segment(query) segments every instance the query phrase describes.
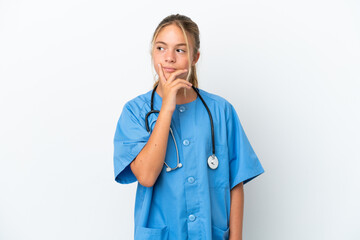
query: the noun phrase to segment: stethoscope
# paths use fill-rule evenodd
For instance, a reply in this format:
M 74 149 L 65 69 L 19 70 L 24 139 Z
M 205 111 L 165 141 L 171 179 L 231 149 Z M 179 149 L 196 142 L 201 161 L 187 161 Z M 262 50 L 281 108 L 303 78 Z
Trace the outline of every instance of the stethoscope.
M 212 116 L 208 107 L 198 91 L 198 89 L 193 86 L 192 87 L 195 91 L 203 103 L 208 113 L 211 125 L 212 143 L 212 154 L 208 159 L 207 163 L 208 163 L 209 168 L 214 169 L 218 168 L 219 162 L 215 154 L 215 145 L 214 128 Z M 171 126 L 170 127 L 170 132 L 174 141 L 177 155 L 177 163 L 176 167 L 172 168 L 164 161 L 165 165 L 167 166 L 166 171 L 169 172 L 178 168 L 179 168 L 183 167 L 179 160 L 179 155 L 177 146 L 175 138 Z M 148 122 L 148 118 L 150 114 L 154 113 L 158 113 L 161 111 L 157 110 L 153 110 L 153 100 L 155 91 L 158 86 L 157 84 L 152 91 L 151 102 L 151 108 L 150 112 L 147 113 L 145 119 L 145 123 L 147 131 L 150 133 L 150 128 Z

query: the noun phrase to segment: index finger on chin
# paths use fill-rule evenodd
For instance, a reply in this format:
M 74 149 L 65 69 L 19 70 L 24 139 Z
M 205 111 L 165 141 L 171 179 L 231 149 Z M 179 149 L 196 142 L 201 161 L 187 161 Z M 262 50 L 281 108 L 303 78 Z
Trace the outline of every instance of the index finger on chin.
M 158 67 L 158 69 L 160 81 L 162 81 L 163 85 L 167 80 L 164 74 L 161 64 L 159 62 Z

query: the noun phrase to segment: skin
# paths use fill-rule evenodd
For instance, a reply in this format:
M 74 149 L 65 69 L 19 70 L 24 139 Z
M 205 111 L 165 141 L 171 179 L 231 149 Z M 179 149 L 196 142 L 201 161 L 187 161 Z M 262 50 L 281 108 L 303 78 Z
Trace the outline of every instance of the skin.
M 131 162 L 130 167 L 140 184 L 146 187 L 152 187 L 155 183 L 164 165 L 170 126 L 172 116 L 177 104 L 184 104 L 195 100 L 197 96 L 196 92 L 191 88 L 192 84 L 185 80 L 188 74 L 189 62 L 187 51 L 186 42 L 183 33 L 179 27 L 174 24 L 172 24 L 163 28 L 159 33 L 155 41 L 154 49 L 152 55 L 155 69 L 159 77 L 159 84 L 156 91 L 162 99 L 162 105 L 154 128 L 147 143 L 134 160 Z M 242 182 L 231 190 L 230 232 L 230 240 L 242 240 L 243 198 Z M 193 39 L 188 36 L 191 62 L 191 66 L 194 66 L 199 59 L 200 53 L 193 55 Z M 184 88 L 186 91 L 186 98 L 184 94 Z
M 230 217 L 229 226 L 230 230 L 229 233 L 229 240 L 242 240 L 243 218 L 244 203 L 244 199 L 243 182 L 241 182 L 232 189 L 230 193 L 231 195 Z
M 163 105 L 165 101 L 166 107 L 170 107 L 170 110 L 174 110 L 176 104 L 182 104 L 190 102 L 196 99 L 197 95 L 195 91 L 191 88 L 185 88 L 186 98 L 183 90 L 185 86 L 179 85 L 180 89 L 176 88 L 176 93 L 174 96 L 171 92 L 175 90 L 170 90 L 175 83 L 167 83 L 167 79 L 171 77 L 173 73 L 177 79 L 185 80 L 189 71 L 189 62 L 185 38 L 180 28 L 176 24 L 171 24 L 162 29 L 155 40 L 154 49 L 152 53 L 154 65 L 154 67 L 159 77 L 164 74 L 164 82 L 161 81 L 156 91 L 163 99 Z M 190 48 L 190 59 L 192 59 L 191 66 L 195 65 L 199 58 L 200 54 L 199 52 L 194 56 L 192 51 L 193 47 L 193 40 L 189 35 L 188 37 Z M 176 70 L 176 72 L 169 71 L 165 68 L 172 68 Z M 184 70 L 187 69 L 187 72 L 177 72 L 177 70 Z M 157 65 L 160 64 L 161 68 Z M 170 102 L 167 101 L 171 98 Z M 177 85 L 179 83 L 175 81 Z

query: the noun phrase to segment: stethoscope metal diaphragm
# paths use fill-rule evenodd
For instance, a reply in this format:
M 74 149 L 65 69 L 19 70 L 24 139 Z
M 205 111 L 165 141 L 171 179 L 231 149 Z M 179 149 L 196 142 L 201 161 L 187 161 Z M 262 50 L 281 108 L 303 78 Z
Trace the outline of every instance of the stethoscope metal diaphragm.
M 219 162 L 216 156 L 215 155 L 214 153 L 213 155 L 211 155 L 208 159 L 208 166 L 212 169 L 216 169 L 218 167 L 219 163 Z

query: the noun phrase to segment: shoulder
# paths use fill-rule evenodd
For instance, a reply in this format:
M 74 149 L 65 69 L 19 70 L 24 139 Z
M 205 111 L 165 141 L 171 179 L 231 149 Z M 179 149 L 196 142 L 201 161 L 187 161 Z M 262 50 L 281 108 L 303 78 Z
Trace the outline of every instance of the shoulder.
M 123 111 L 125 110 L 130 111 L 135 114 L 141 113 L 143 110 L 145 108 L 150 106 L 150 102 L 152 90 L 151 90 L 147 92 L 139 95 L 129 100 L 124 104 Z
M 227 117 L 232 114 L 232 112 L 234 108 L 232 104 L 225 98 L 216 94 L 206 91 L 202 89 L 198 89 L 200 94 L 206 103 L 211 106 L 215 109 L 217 109 L 226 115 L 226 117 Z
M 139 95 L 127 101 L 123 106 L 118 120 L 118 124 L 124 124 L 126 125 L 130 123 L 136 123 L 142 126 L 144 122 L 146 113 L 150 107 L 151 91 L 147 92 Z

